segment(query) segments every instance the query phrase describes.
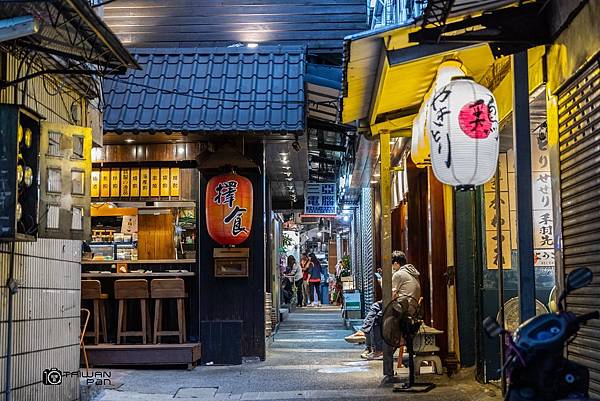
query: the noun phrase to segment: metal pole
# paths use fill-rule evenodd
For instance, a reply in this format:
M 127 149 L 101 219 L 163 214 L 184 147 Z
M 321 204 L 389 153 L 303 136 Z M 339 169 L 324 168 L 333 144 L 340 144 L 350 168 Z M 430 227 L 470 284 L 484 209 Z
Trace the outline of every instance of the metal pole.
M 382 286 L 383 304 L 384 308 L 392 301 L 392 274 L 391 255 L 392 251 L 391 236 L 391 188 L 390 165 L 391 161 L 390 146 L 390 135 L 388 130 L 382 130 L 379 135 L 380 141 L 380 190 L 382 215 L 381 228 Z M 391 377 L 395 376 L 393 358 L 394 349 L 384 342 L 383 347 L 383 373 L 385 377 Z
M 513 133 L 515 156 L 516 193 L 517 207 L 518 253 L 519 277 L 519 286 L 520 316 L 521 322 L 535 316 L 535 281 L 533 243 L 531 153 L 529 113 L 528 55 L 526 50 L 513 55 L 512 65 L 513 69 Z
M 505 328 L 504 299 L 503 256 L 502 218 L 502 214 L 500 188 L 500 176 L 501 172 L 500 167 L 500 162 L 498 162 L 497 171 L 495 178 L 495 198 L 497 223 L 496 225 L 498 265 L 498 296 L 500 316 L 500 322 L 501 327 Z M 500 366 L 504 366 L 505 350 L 505 345 L 504 336 L 502 336 L 500 342 Z M 501 384 L 502 394 L 505 395 L 506 391 L 506 376 L 503 368 L 501 371 Z

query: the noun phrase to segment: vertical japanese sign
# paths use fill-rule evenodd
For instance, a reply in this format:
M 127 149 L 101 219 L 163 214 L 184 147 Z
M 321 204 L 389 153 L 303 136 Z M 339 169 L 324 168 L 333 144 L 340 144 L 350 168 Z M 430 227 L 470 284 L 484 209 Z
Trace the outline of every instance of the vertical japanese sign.
M 90 196 L 94 198 L 96 198 L 100 196 L 100 171 L 93 171 L 91 174 L 91 185 Z
M 111 179 L 110 196 L 113 197 L 119 197 L 120 193 L 120 170 L 118 169 L 112 169 L 111 172 Z
M 121 172 L 121 196 L 124 197 L 129 197 L 130 195 L 130 170 L 128 169 L 122 169 Z
M 179 182 L 180 172 L 179 168 L 172 168 L 170 169 L 171 191 L 171 196 L 174 197 L 179 197 Z
M 499 155 L 499 172 L 500 194 L 498 200 L 496 197 L 496 178 L 494 177 L 484 185 L 486 248 L 487 269 L 498 269 L 501 261 L 503 269 L 511 269 L 512 265 L 511 260 L 511 229 L 510 225 L 508 173 L 507 164 L 507 157 L 504 152 Z M 501 227 L 501 235 L 502 249 L 501 256 L 498 252 L 498 227 Z
M 160 169 L 158 168 L 151 168 L 150 171 L 150 196 L 152 197 L 156 197 L 160 196 Z
M 108 170 L 103 170 L 101 173 L 101 183 L 100 196 L 104 198 L 105 197 L 109 197 L 110 195 L 110 171 Z
M 141 169 L 140 178 L 140 196 L 143 197 L 149 197 L 150 195 L 150 170 L 147 168 L 143 168 Z
M 547 137 L 545 135 L 541 136 L 534 133 L 531 138 L 532 150 L 532 195 L 534 254 L 534 265 L 537 267 L 549 267 L 554 266 L 554 232 L 553 215 L 552 190 L 549 153 Z
M 252 223 L 253 205 L 253 187 L 249 179 L 234 173 L 230 173 L 211 178 L 207 184 L 205 200 L 207 230 L 212 239 L 222 245 L 239 245 L 249 237 Z
M 161 168 L 160 171 L 160 196 L 162 196 L 166 197 L 170 195 L 170 177 L 169 168 Z
M 130 176 L 130 194 L 132 197 L 136 197 L 140 196 L 140 173 L 139 169 L 135 168 L 131 169 Z
M 322 215 L 337 215 L 336 183 L 307 183 L 305 193 L 305 214 Z

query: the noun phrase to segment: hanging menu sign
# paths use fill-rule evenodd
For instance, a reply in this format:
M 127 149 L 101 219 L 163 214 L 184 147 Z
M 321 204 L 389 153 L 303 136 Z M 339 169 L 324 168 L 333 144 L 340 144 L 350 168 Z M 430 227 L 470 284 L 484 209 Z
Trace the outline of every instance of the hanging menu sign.
M 146 168 L 142 168 L 141 170 L 140 179 L 140 196 L 143 197 L 149 197 L 150 195 L 150 170 Z
M 129 197 L 130 195 L 130 173 L 129 169 L 122 169 L 121 172 L 121 197 Z
M 130 176 L 130 193 L 131 197 L 138 197 L 140 194 L 140 178 L 139 169 L 131 169 Z
M 337 213 L 336 183 L 307 183 L 305 193 L 305 214 L 322 215 L 330 215 L 335 216 Z
M 171 192 L 171 196 L 174 197 L 179 197 L 179 172 L 180 172 L 179 168 L 171 168 L 170 170 Z
M 101 183 L 100 196 L 103 197 L 109 197 L 110 195 L 110 171 L 108 170 L 103 170 L 101 173 Z
M 91 174 L 91 181 L 90 196 L 93 197 L 99 197 L 100 195 L 100 171 L 93 171 Z
M 160 196 L 164 196 L 165 197 L 169 196 L 170 190 L 170 179 L 169 168 L 161 168 L 160 171 Z
M 111 170 L 111 183 L 110 196 L 113 197 L 119 197 L 120 193 L 120 183 L 119 176 L 120 178 L 120 173 L 119 169 L 115 169 Z
M 152 197 L 156 197 L 160 196 L 160 169 L 158 168 L 152 168 L 150 171 L 150 196 Z

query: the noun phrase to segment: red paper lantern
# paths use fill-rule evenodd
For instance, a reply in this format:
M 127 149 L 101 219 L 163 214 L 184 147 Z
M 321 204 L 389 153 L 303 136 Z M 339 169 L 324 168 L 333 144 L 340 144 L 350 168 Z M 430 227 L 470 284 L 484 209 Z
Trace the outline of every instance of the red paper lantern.
M 249 237 L 252 225 L 253 203 L 253 187 L 250 180 L 235 173 L 229 173 L 214 177 L 208 181 L 206 192 L 206 219 L 208 232 L 212 239 L 222 245 L 238 245 L 242 243 Z

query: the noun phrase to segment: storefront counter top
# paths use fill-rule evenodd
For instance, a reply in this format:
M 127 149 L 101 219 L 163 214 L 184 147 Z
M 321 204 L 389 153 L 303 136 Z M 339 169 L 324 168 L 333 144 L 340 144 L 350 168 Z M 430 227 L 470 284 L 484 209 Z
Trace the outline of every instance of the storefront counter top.
M 155 260 L 84 260 L 80 263 L 83 265 L 100 265 L 121 263 L 128 264 L 191 264 L 196 264 L 196 259 L 157 259 Z
M 154 272 L 146 273 L 132 272 L 130 273 L 81 273 L 81 278 L 117 278 L 115 279 L 124 278 L 129 278 L 168 277 L 192 277 L 197 274 L 193 272 Z

